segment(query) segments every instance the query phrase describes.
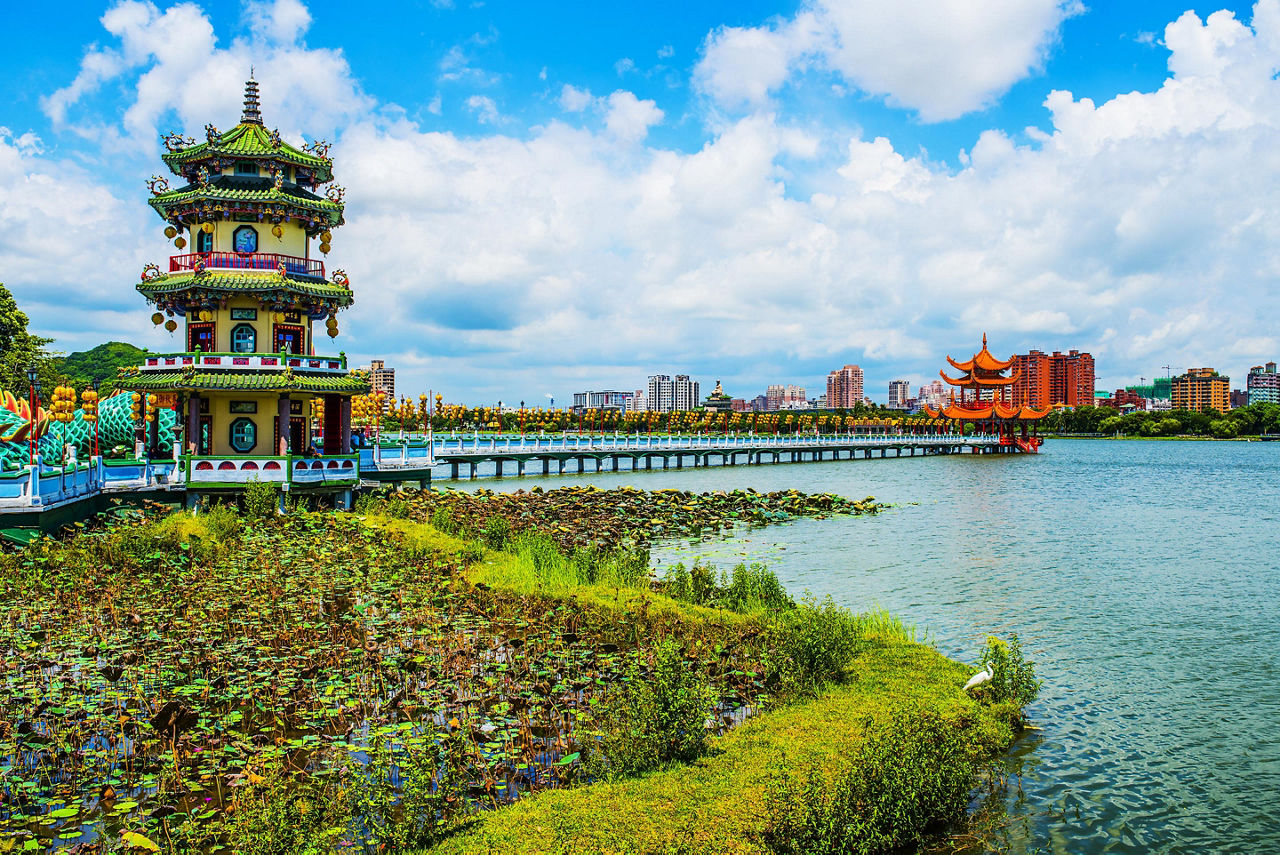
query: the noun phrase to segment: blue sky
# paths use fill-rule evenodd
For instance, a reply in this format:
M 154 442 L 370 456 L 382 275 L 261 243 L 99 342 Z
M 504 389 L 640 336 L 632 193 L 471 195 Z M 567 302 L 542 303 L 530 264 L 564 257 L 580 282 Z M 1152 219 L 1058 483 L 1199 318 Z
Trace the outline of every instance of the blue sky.
M 826 372 L 850 361 L 864 366 L 869 396 L 883 401 L 889 378 L 933 378 L 945 353 L 970 353 L 985 330 L 997 352 L 1081 348 L 1096 354 L 1101 389 L 1191 365 L 1214 365 L 1242 383 L 1247 367 L 1275 357 L 1277 152 L 1280 4 L 1082 3 L 1006 0 L 982 6 L 957 0 L 605 4 L 387 2 L 365 17 L 346 4 L 289 0 L 184 4 L 64 4 L 57 26 L 30 4 L 8 12 L 13 39 L 0 64 L 11 97 L 0 111 L 0 274 L 41 329 L 69 351 L 115 337 L 163 350 L 177 345 L 147 323 L 148 311 L 132 288 L 142 264 L 169 254 L 141 182 L 159 168 L 159 133 L 233 124 L 247 65 L 257 66 L 266 119 L 290 137 L 333 139 L 338 180 L 347 187 L 348 219 L 327 262 L 350 272 L 358 296 L 337 343 L 358 360 L 379 355 L 398 367 L 402 390 L 442 389 L 454 401 L 565 399 L 581 388 L 640 388 L 647 373 L 687 373 L 747 398 L 775 382 L 804 384 L 815 395 Z

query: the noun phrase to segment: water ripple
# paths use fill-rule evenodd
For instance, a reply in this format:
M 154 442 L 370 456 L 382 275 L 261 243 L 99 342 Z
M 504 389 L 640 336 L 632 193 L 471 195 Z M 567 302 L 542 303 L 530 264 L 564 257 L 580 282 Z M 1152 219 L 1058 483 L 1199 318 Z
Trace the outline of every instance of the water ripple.
M 1017 632 L 1046 685 L 1030 714 L 1044 729 L 1021 740 L 1010 757 L 1021 764 L 1021 797 L 1010 796 L 1008 830 L 991 851 L 1074 853 L 1212 853 L 1280 851 L 1280 693 L 1277 689 L 1280 613 L 1280 443 L 1052 441 L 1038 458 L 955 457 L 626 473 L 502 482 L 502 489 L 567 482 L 709 490 L 743 487 L 834 492 L 900 504 L 877 518 L 808 520 L 654 553 L 660 559 L 701 553 L 723 567 L 741 560 L 765 560 L 793 591 L 810 590 L 856 608 L 878 603 L 926 630 L 943 653 L 973 662 L 988 632 Z

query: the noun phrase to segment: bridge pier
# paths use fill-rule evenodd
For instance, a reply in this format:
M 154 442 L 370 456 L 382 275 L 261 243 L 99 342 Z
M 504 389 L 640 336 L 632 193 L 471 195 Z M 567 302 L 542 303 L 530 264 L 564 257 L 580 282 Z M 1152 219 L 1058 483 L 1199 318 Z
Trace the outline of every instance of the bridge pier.
M 469 478 L 473 480 L 477 477 L 477 473 L 478 465 L 473 462 L 470 465 L 470 469 Z
M 494 460 L 495 466 L 495 478 L 501 478 L 504 476 L 504 461 L 500 458 Z
M 563 475 L 565 470 L 566 464 L 566 458 L 560 458 L 557 460 L 558 464 L 558 474 Z
M 456 461 L 450 464 L 451 475 L 450 476 L 452 480 L 458 480 L 459 476 L 459 465 Z
M 522 478 L 525 474 L 525 460 L 517 460 L 517 476 Z
M 646 471 L 650 471 L 652 468 L 652 456 L 647 454 L 644 458 L 644 462 Z
M 619 471 L 619 458 L 616 456 L 611 456 L 611 471 L 615 472 Z

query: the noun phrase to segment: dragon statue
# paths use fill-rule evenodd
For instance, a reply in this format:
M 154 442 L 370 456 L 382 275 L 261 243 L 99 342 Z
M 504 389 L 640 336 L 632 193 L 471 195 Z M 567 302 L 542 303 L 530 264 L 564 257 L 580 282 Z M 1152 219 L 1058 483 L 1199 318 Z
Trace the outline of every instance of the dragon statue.
M 17 398 L 5 390 L 0 396 L 0 471 L 16 471 L 28 465 L 30 457 L 29 440 L 34 430 L 38 452 L 47 462 L 57 459 L 61 442 L 74 444 L 78 460 L 86 460 L 91 456 L 94 437 L 94 422 L 84 420 L 82 408 L 72 414 L 72 421 L 58 423 L 51 419 L 49 413 L 39 406 L 34 420 L 27 400 Z M 130 393 L 118 393 L 100 401 L 98 407 L 98 447 L 107 457 L 117 446 L 133 450 L 134 426 Z M 176 414 L 170 409 L 159 409 L 159 451 L 164 457 L 172 454 L 173 432 Z

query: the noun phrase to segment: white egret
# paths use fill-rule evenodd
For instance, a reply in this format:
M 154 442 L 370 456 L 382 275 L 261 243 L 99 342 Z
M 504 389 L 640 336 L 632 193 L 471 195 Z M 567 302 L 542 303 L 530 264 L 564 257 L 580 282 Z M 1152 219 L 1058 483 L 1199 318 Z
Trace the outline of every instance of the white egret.
M 994 675 L 991 664 L 988 664 L 984 670 L 979 672 L 970 678 L 964 687 L 964 691 L 970 690 L 978 686 L 991 680 Z

